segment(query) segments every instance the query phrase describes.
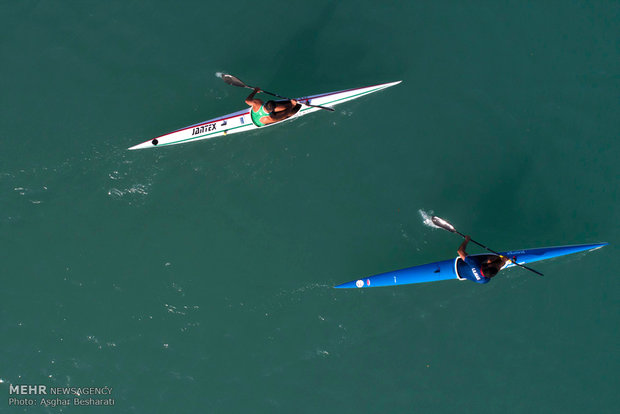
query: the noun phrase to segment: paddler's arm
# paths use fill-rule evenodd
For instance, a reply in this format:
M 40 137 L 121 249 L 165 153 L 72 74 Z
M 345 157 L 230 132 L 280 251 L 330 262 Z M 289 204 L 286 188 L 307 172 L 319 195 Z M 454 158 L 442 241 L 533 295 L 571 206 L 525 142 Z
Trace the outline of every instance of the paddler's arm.
M 260 88 L 254 88 L 253 92 L 246 98 L 245 103 L 253 108 L 253 110 L 258 111 L 258 110 L 262 104 L 262 101 L 258 99 L 254 99 L 254 97 L 257 93 L 261 91 Z
M 287 118 L 291 116 L 294 112 L 295 106 L 297 105 L 297 101 L 293 99 L 291 101 L 290 99 L 290 104 L 288 103 L 279 107 L 281 107 L 287 108 L 279 111 L 275 110 L 270 114 L 270 118 L 274 121 L 276 122 Z M 289 105 L 293 105 L 291 106 L 289 108 Z
M 280 112 L 285 110 L 289 110 L 293 108 L 297 105 L 297 101 L 298 100 L 292 99 L 288 102 L 276 103 L 276 107 L 274 108 L 274 112 Z
M 466 251 L 466 247 L 471 238 L 468 234 L 466 237 L 465 235 L 465 239 L 463 242 L 460 246 L 457 252 L 459 256 L 462 260 L 465 260 L 465 258 L 467 255 Z

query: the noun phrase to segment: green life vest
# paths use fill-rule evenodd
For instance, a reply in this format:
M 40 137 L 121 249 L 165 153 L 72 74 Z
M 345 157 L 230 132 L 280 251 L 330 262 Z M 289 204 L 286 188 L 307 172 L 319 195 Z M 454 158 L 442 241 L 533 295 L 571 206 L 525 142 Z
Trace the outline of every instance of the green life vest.
M 261 105 L 261 106 L 258 111 L 259 112 L 254 112 L 253 108 L 251 111 L 251 118 L 254 124 L 258 127 L 260 127 L 266 125 L 259 121 L 261 120 L 260 119 L 265 116 L 269 116 L 267 115 L 271 114 L 264 109 L 264 105 Z

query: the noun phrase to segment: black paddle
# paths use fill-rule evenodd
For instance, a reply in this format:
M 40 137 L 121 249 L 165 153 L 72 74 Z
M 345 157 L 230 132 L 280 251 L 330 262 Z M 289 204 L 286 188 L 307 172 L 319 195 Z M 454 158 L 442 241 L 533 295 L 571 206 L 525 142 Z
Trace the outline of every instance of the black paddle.
M 251 89 L 255 89 L 254 87 L 247 85 L 238 78 L 229 74 L 221 74 L 220 78 L 221 77 L 224 82 L 230 85 L 239 87 L 243 87 Z M 303 104 L 310 107 L 314 107 L 330 111 L 335 111 L 333 108 L 301 102 Z M 266 91 L 261 89 L 261 91 L 267 94 L 283 99 L 290 100 L 290 99 L 271 92 Z
M 437 226 L 446 230 L 450 232 L 458 234 L 464 238 L 467 237 L 455 229 L 455 227 L 445 220 L 436 216 L 432 216 L 431 219 L 433 223 Z M 469 240 L 474 243 L 496 255 L 500 257 L 506 257 L 514 264 L 537 274 L 541 276 L 545 276 L 543 274 L 531 268 L 521 264 L 517 263 L 513 258 L 509 258 L 498 253 L 492 250 L 480 243 L 472 239 Z

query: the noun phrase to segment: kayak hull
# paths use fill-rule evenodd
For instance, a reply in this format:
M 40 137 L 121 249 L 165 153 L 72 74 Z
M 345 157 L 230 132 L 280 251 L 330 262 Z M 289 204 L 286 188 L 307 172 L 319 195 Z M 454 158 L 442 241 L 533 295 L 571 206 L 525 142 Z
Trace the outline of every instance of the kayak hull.
M 457 258 L 428 264 L 392 271 L 352 281 L 335 286 L 337 288 L 360 288 L 394 286 L 421 283 L 432 282 L 444 280 L 463 280 L 458 277 L 456 271 Z M 526 264 L 585 251 L 592 251 L 603 247 L 609 243 L 599 243 L 595 244 L 570 245 L 500 252 L 499 254 L 512 258 L 519 264 Z M 514 263 L 509 262 L 503 268 L 515 267 Z M 479 254 L 471 256 L 481 256 L 489 254 Z
M 185 127 L 131 147 L 130 150 L 153 148 L 187 143 L 201 140 L 214 138 L 236 133 L 245 132 L 259 128 L 251 121 L 250 108 Z M 322 109 L 303 105 L 307 104 L 331 107 L 381 90 L 398 84 L 402 81 L 398 81 L 365 87 L 315 95 L 297 98 L 298 102 L 302 103 L 302 108 L 293 116 L 285 120 L 275 123 L 266 125 L 260 128 L 268 127 L 315 112 Z

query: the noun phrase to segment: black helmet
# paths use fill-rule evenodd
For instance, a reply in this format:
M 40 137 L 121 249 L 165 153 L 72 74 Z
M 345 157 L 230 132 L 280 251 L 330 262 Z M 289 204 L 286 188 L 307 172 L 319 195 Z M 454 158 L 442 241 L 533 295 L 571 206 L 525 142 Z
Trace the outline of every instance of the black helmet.
M 481 270 L 483 274 L 483 276 L 487 278 L 491 278 L 495 276 L 499 271 L 499 269 L 496 265 L 492 264 L 484 263 L 481 266 Z
M 263 106 L 266 111 L 270 113 L 273 112 L 276 106 L 276 105 L 275 101 L 271 100 L 268 100 Z

